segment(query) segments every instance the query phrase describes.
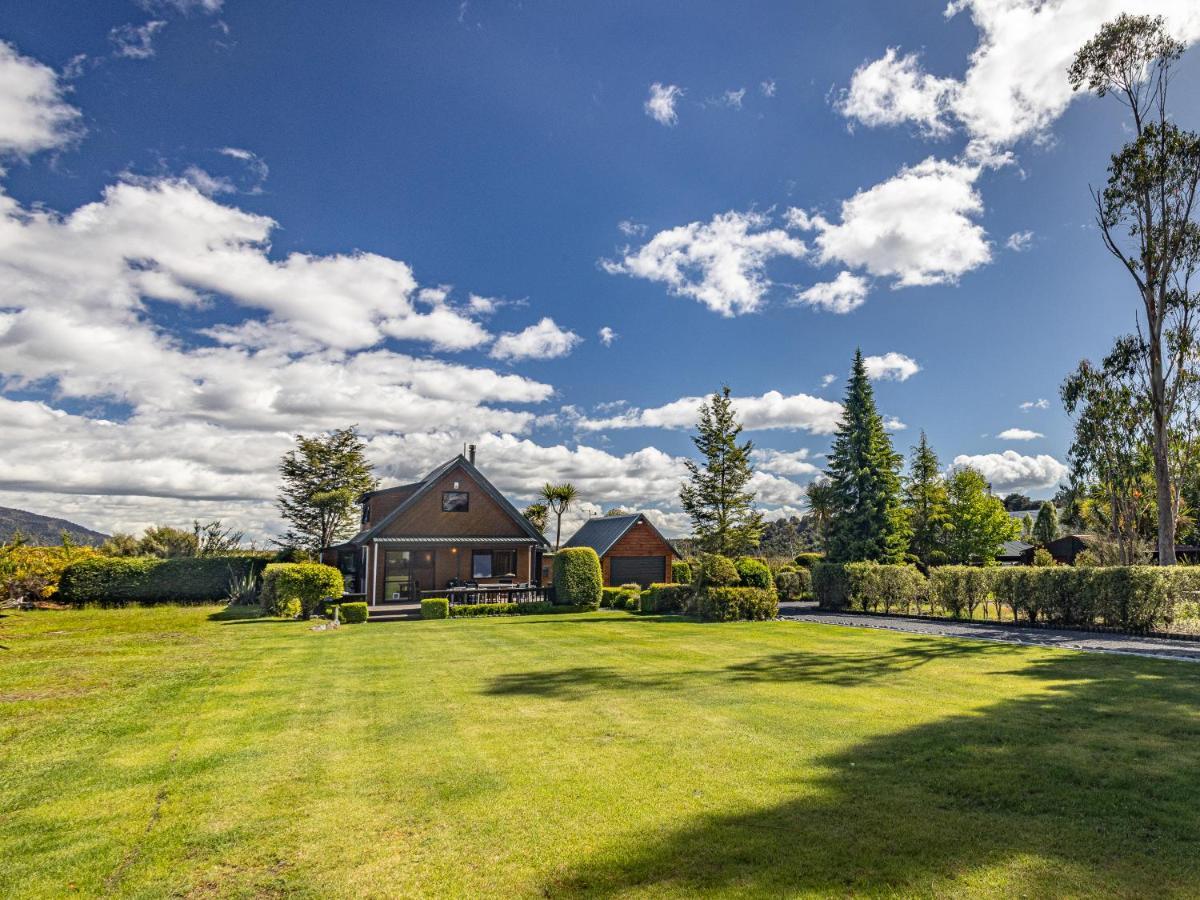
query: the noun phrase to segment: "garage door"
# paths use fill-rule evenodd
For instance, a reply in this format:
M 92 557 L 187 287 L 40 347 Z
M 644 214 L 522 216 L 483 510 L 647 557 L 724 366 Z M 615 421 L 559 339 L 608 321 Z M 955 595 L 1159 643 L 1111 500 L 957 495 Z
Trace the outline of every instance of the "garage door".
M 665 563 L 665 556 L 647 556 L 645 557 L 611 557 L 610 562 L 610 584 L 617 586 L 629 583 L 636 583 L 645 588 L 652 583 L 660 582 L 664 579 Z

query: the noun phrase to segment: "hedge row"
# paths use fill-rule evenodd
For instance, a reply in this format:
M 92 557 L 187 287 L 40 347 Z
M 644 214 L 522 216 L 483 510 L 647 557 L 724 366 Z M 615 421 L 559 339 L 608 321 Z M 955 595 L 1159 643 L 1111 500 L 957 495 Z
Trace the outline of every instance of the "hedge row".
M 991 567 L 945 566 L 932 568 L 928 580 L 915 567 L 869 563 L 834 564 L 822 562 L 813 568 L 813 591 L 822 608 L 886 612 L 939 611 L 953 618 L 973 618 L 978 610 L 999 619 L 1006 608 L 1015 621 L 1043 622 L 1068 627 L 1103 626 L 1135 631 L 1156 629 L 1172 622 L 1177 604 L 1193 601 L 1200 588 L 1200 568 L 1140 566 L 1114 567 Z
M 641 592 L 640 586 L 635 584 L 629 584 L 618 587 L 602 587 L 602 598 L 600 604 L 601 608 L 624 609 L 637 611 L 639 607 L 639 600 Z
M 589 604 L 579 605 L 558 604 L 546 601 L 523 603 L 492 603 L 449 605 L 449 618 L 463 618 L 560 613 L 579 613 L 592 611 L 596 608 Z
M 692 608 L 696 615 L 709 621 L 763 620 L 777 618 L 779 609 L 778 598 L 773 588 L 747 587 L 712 587 L 700 592 L 693 597 Z
M 812 574 L 810 569 L 785 566 L 776 573 L 774 580 L 775 586 L 780 599 L 787 600 L 803 600 L 810 599 L 812 595 Z
M 642 593 L 639 603 L 641 612 L 647 613 L 670 614 L 677 614 L 686 612 L 692 595 L 692 590 L 689 584 L 667 583 L 655 583 L 650 585 L 648 589 Z
M 75 605 L 94 604 L 109 607 L 119 607 L 134 604 L 152 604 L 165 603 L 194 604 L 218 602 L 227 598 L 235 582 L 259 577 L 266 566 L 266 560 L 241 556 L 187 557 L 166 559 L 139 557 L 94 557 L 72 562 L 62 570 L 56 599 L 64 603 Z

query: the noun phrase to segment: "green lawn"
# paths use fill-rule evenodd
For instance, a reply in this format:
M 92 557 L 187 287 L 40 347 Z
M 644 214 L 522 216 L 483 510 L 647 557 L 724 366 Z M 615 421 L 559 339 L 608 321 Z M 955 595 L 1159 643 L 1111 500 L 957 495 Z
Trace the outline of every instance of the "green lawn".
M 214 609 L 12 613 L 0 622 L 0 896 L 336 896 L 909 894 L 914 895 L 1195 895 L 1200 878 L 1200 667 L 1187 663 L 1071 653 L 796 623 L 702 624 L 616 613 L 355 626 L 318 634 L 302 623 L 237 618 Z

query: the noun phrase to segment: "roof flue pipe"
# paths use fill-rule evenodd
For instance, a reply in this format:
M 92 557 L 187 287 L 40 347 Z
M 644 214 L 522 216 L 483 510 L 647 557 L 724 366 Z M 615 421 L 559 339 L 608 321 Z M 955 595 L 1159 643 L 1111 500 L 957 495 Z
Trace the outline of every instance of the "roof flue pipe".
M 475 464 L 476 456 L 476 444 L 468 444 L 468 461 L 473 465 Z

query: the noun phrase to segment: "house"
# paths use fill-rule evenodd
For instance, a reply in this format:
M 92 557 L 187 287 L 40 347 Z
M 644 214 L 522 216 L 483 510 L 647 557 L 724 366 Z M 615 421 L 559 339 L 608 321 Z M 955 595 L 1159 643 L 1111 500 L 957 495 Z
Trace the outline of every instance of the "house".
M 604 585 L 617 586 L 628 583 L 636 583 L 644 587 L 652 583 L 672 582 L 672 562 L 679 558 L 679 552 L 641 512 L 628 515 L 597 517 L 588 520 L 563 546 L 568 547 L 592 547 L 600 558 Z
M 995 560 L 1001 565 L 1027 565 L 1031 562 L 1034 545 L 1020 541 L 1005 541 L 1002 548 Z
M 1092 535 L 1082 534 L 1067 534 L 1045 544 L 1045 548 L 1053 558 L 1056 563 L 1068 565 L 1074 565 L 1078 555 L 1088 548 L 1089 544 L 1093 539 Z M 1029 557 L 1032 561 L 1032 552 Z
M 362 530 L 347 542 L 324 549 L 321 560 L 340 569 L 345 579 L 347 593 L 361 595 L 370 604 L 416 601 L 421 594 L 461 585 L 516 584 L 540 585 L 541 555 L 549 546 L 542 534 L 494 487 L 475 465 L 473 446 L 466 457 L 460 454 L 437 468 L 419 482 L 371 491 L 361 497 Z

